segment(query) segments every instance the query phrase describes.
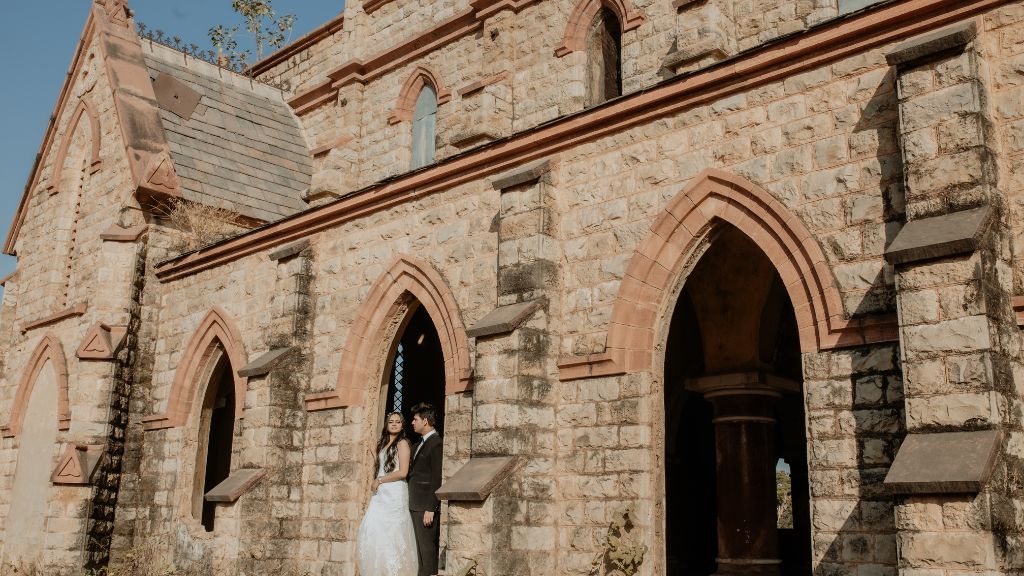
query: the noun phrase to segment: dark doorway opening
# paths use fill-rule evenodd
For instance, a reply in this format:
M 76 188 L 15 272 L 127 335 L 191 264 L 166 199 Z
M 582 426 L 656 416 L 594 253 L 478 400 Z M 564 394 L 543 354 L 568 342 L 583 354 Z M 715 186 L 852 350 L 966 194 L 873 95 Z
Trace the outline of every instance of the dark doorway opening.
M 403 331 L 394 351 L 385 403 L 386 413 L 400 411 L 405 416 L 407 432 L 411 438 L 418 439 L 411 429 L 411 408 L 422 402 L 433 404 L 437 415 L 436 429 L 443 437 L 445 398 L 445 381 L 444 354 L 437 331 L 429 315 L 422 306 L 417 306 Z
M 204 495 L 230 476 L 235 423 L 236 402 L 232 370 L 226 355 L 222 355 L 213 372 L 204 400 L 201 424 L 201 443 L 200 454 L 206 461 L 197 463 L 197 468 L 204 471 L 202 486 L 202 493 L 197 496 L 202 499 L 201 520 L 205 530 L 209 532 L 214 530 L 217 504 L 206 501 Z M 205 451 L 201 445 L 205 439 Z
M 666 567 L 669 576 L 705 576 L 736 573 L 754 564 L 763 566 L 750 574 L 811 575 L 811 536 L 800 347 L 795 315 L 789 297 L 774 267 L 761 250 L 736 228 L 723 224 L 713 233 L 711 245 L 689 276 L 673 313 L 666 345 L 664 400 L 665 411 Z M 739 480 L 738 469 L 757 478 Z M 753 450 L 741 445 L 749 440 L 758 446 Z M 746 529 L 744 538 L 728 537 Z

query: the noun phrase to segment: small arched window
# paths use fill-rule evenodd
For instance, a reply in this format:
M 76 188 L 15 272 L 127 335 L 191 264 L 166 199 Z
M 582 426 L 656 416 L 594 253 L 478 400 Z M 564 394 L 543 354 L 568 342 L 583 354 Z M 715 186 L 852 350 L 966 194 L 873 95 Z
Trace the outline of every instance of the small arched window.
M 621 70 L 621 27 L 616 14 L 606 7 L 602 7 L 591 26 L 587 41 L 587 84 L 588 106 L 596 105 L 621 95 L 622 91 Z
M 235 392 L 231 365 L 226 355 L 221 350 L 221 356 L 212 372 L 204 397 L 199 426 L 199 447 L 196 465 L 192 507 L 193 517 L 201 521 L 206 531 L 213 531 L 216 517 L 216 504 L 205 499 L 204 495 L 229 477 L 231 470 L 235 422 Z
M 412 151 L 411 170 L 433 163 L 435 151 L 436 118 L 437 114 L 437 94 L 430 85 L 423 87 L 416 101 L 413 112 L 412 129 Z

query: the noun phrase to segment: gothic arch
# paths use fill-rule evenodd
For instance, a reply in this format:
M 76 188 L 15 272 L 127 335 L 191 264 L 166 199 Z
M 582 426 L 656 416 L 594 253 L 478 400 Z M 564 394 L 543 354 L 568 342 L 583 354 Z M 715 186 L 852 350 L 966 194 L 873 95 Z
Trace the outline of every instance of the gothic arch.
M 24 413 L 26 409 L 36 381 L 41 371 L 49 360 L 56 375 L 58 391 L 58 419 L 57 426 L 58 430 L 69 430 L 71 418 L 69 399 L 68 373 L 66 360 L 60 340 L 56 336 L 49 334 L 43 338 L 36 348 L 20 380 L 15 397 L 10 419 L 7 425 L 2 428 L 2 436 L 7 437 L 15 437 L 19 435 L 23 424 Z
M 644 13 L 629 0 L 580 0 L 570 14 L 561 45 L 555 51 L 555 57 L 561 57 L 574 52 L 586 49 L 586 41 L 590 26 L 602 7 L 606 7 L 614 13 L 619 21 L 622 33 L 638 28 L 646 19 Z
M 672 284 L 678 278 L 703 231 L 717 220 L 731 224 L 751 238 L 765 253 L 780 275 L 794 307 L 798 325 L 801 350 L 807 352 L 897 339 L 894 328 L 886 322 L 847 319 L 839 292 L 823 251 L 799 218 L 763 189 L 741 177 L 710 168 L 698 176 L 690 186 L 671 200 L 651 227 L 651 233 L 636 251 L 627 268 L 613 306 L 604 353 L 565 359 L 560 364 L 563 379 L 651 370 L 658 315 L 670 304 Z
M 100 155 L 100 147 L 101 143 L 99 118 L 90 102 L 83 98 L 79 103 L 67 126 L 52 167 L 51 179 L 48 189 L 51 194 L 60 193 L 59 186 L 64 163 L 73 138 L 83 117 L 87 117 L 89 122 L 90 138 L 90 174 L 98 169 L 101 162 Z
M 389 117 L 388 122 L 393 125 L 406 121 L 411 121 L 415 104 L 421 90 L 427 85 L 431 86 L 437 95 L 437 105 L 441 106 L 451 100 L 451 90 L 442 84 L 438 75 L 428 68 L 423 66 L 417 66 L 406 80 L 401 89 L 394 109 Z
M 243 418 L 244 401 L 248 380 L 237 372 L 248 363 L 240 334 L 231 318 L 223 309 L 215 306 L 204 318 L 190 340 L 175 373 L 165 414 L 143 418 L 145 430 L 154 430 L 184 426 L 193 412 L 193 407 L 200 387 L 206 385 L 205 380 L 222 351 L 227 355 L 231 367 L 235 393 L 235 419 Z
M 446 395 L 465 391 L 471 388 L 471 374 L 468 341 L 454 296 L 442 277 L 429 264 L 408 256 L 402 256 L 397 259 L 375 283 L 361 306 L 342 349 L 341 366 L 335 392 L 307 396 L 307 409 L 318 410 L 365 404 L 369 387 L 378 380 L 372 372 L 374 352 L 387 345 L 383 341 L 389 320 L 394 318 L 407 294 L 413 296 L 428 313 L 439 335 L 444 356 Z

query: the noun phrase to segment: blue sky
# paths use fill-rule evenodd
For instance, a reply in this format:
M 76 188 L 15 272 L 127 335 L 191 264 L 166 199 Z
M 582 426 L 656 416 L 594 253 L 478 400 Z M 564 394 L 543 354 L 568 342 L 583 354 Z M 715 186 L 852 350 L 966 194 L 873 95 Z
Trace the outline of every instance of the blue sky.
M 0 38 L 0 52 L 8 55 L 4 90 L 0 90 L 0 169 L 0 234 L 5 237 L 21 196 L 89 11 L 92 0 L 48 0 L 44 2 L 7 2 L 4 8 L 8 25 Z M 231 8 L 231 0 L 128 0 L 137 17 L 151 29 L 161 29 L 170 36 L 178 35 L 187 43 L 194 43 L 208 50 L 207 30 L 217 24 L 235 24 L 237 19 Z M 273 5 L 279 14 L 293 13 L 297 18 L 292 37 L 296 38 L 322 24 L 343 11 L 343 0 L 274 0 Z M 16 263 L 14 257 L 0 256 L 0 278 L 13 271 Z

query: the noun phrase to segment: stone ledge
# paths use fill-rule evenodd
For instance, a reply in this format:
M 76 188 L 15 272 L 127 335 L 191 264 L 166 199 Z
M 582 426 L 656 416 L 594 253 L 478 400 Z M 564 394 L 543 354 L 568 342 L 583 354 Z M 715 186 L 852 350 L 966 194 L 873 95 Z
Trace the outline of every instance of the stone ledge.
M 509 456 L 501 457 L 476 457 L 472 458 L 443 484 L 435 493 L 440 500 L 475 502 L 483 502 L 496 487 L 513 472 L 520 462 L 517 457 Z
M 512 332 L 541 308 L 543 301 L 538 299 L 499 307 L 488 313 L 480 320 L 467 330 L 467 336 L 477 338 L 495 335 L 506 334 Z
M 295 347 L 281 348 L 273 349 L 261 355 L 242 368 L 237 371 L 238 375 L 242 377 L 249 377 L 262 376 L 267 374 L 283 361 L 287 355 L 295 350 Z
M 909 221 L 899 232 L 885 252 L 885 260 L 893 265 L 904 264 L 968 253 L 976 250 L 991 218 L 991 209 L 987 206 L 938 216 Z
M 552 165 L 550 158 L 546 158 L 525 164 L 496 176 L 492 181 L 492 185 L 495 190 L 502 190 L 516 186 L 529 183 L 536 182 L 550 172 Z
M 897 494 L 923 494 L 976 493 L 982 490 L 994 470 L 1002 435 L 998 429 L 968 432 L 928 433 L 909 434 L 902 444 L 884 481 L 884 485 Z
M 480 142 L 487 141 L 492 141 L 499 138 L 498 132 L 485 124 L 456 133 L 451 139 L 451 144 L 456 147 L 461 148 L 465 148 Z
M 148 229 L 148 225 L 144 224 L 128 228 L 121 227 L 115 224 L 110 227 L 100 234 L 101 240 L 111 242 L 136 242 Z
M 80 316 L 84 315 L 87 310 L 87 303 L 83 302 L 74 305 L 64 310 L 37 320 L 28 323 L 21 327 L 21 332 L 25 333 L 36 328 L 56 323 L 68 318 Z
M 254 486 L 263 478 L 266 476 L 266 471 L 262 469 L 240 469 L 231 473 L 228 478 L 217 485 L 204 495 L 204 499 L 209 502 L 224 503 L 232 503 L 236 501 L 246 492 Z
M 977 35 L 977 28 L 973 22 L 966 22 L 917 37 L 902 43 L 886 54 L 886 60 L 890 65 L 901 66 L 912 64 L 944 52 L 962 48 L 972 41 Z
M 671 52 L 664 57 L 662 61 L 662 67 L 670 71 L 674 74 L 678 72 L 681 67 L 706 59 L 711 59 L 718 61 L 726 58 L 728 55 L 718 42 L 711 40 L 706 40 Z
M 297 255 L 310 246 L 310 241 L 307 239 L 303 239 L 296 242 L 286 245 L 271 252 L 268 257 L 273 261 L 280 261 Z

